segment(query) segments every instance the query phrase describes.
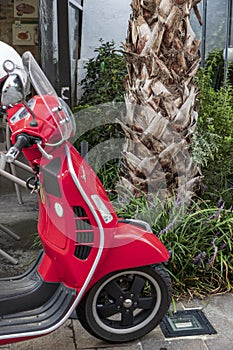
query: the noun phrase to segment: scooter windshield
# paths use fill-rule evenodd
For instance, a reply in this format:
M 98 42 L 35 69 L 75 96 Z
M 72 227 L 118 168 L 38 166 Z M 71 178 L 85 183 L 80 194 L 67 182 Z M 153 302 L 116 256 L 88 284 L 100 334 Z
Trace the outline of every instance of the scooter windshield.
M 22 58 L 24 66 L 29 76 L 30 81 L 37 95 L 40 96 L 47 111 L 44 115 L 50 116 L 53 120 L 53 122 L 56 127 L 56 139 L 53 138 L 46 143 L 47 146 L 57 146 L 74 135 L 76 130 L 76 126 L 73 114 L 68 105 L 60 98 L 58 96 L 55 90 L 43 72 L 40 67 L 31 53 L 27 51 L 23 54 Z

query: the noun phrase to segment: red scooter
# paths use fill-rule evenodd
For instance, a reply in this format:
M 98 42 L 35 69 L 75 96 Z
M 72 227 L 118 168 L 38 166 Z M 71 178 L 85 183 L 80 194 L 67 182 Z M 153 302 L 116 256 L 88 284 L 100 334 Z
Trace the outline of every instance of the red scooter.
M 75 133 L 75 122 L 71 110 L 57 95 L 30 52 L 26 52 L 22 57 L 24 67 L 35 93 L 31 99 L 25 98 L 25 87 L 10 57 L 4 64 L 7 77 L 2 90 L 1 102 L 6 108 L 8 123 L 12 134 L 11 138 L 13 146 L 9 149 L 5 156 L 7 162 L 14 162 L 21 150 L 34 171 L 34 175 L 28 183 L 38 194 L 39 208 L 38 231 L 43 247 L 43 251 L 34 265 L 25 274 L 0 280 L 0 345 L 24 340 L 45 335 L 57 329 L 70 317 L 76 315 L 83 326 L 91 335 L 109 342 L 126 342 L 142 337 L 158 325 L 168 309 L 171 298 L 171 282 L 168 273 L 163 265 L 169 258 L 169 252 L 154 234 L 146 222 L 134 220 L 123 220 L 118 218 L 110 201 L 102 185 L 94 172 L 77 151 L 69 140 Z

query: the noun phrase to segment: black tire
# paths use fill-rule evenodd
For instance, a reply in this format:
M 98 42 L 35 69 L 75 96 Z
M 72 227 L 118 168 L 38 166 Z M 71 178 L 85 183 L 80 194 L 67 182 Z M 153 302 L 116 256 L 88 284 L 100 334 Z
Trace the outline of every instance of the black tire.
M 131 341 L 143 336 L 151 331 L 158 325 L 170 306 L 172 290 L 171 287 L 171 281 L 168 273 L 163 265 L 157 265 L 155 266 L 141 267 L 112 273 L 106 276 L 93 286 L 86 296 L 81 302 L 77 309 L 78 317 L 82 325 L 89 333 L 98 338 L 108 342 L 117 343 Z

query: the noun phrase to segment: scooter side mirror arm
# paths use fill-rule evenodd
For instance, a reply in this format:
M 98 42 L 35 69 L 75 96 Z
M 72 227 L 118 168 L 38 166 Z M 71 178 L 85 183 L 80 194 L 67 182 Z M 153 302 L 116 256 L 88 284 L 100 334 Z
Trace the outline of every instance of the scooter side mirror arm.
M 53 158 L 53 156 L 49 154 L 45 151 L 41 145 L 41 141 L 39 141 L 36 143 L 39 150 L 44 157 L 50 160 L 54 159 Z

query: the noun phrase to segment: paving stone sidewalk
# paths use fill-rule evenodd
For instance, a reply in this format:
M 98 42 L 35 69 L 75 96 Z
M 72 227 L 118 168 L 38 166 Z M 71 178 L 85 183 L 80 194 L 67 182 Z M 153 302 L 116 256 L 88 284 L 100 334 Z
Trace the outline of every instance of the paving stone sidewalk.
M 227 294 L 212 297 L 201 301 L 196 299 L 189 303 L 184 301 L 178 304 L 178 309 L 181 310 L 187 308 L 201 308 L 214 328 L 216 329 L 217 335 L 208 335 L 202 336 L 165 339 L 159 326 L 146 336 L 133 342 L 129 343 L 111 345 L 96 339 L 87 333 L 81 326 L 78 320 L 70 320 L 58 330 L 41 338 L 30 340 L 19 343 L 12 344 L 0 347 L 1 350 L 49 350 L 53 349 L 60 350 L 82 350 L 86 349 L 93 350 L 99 350 L 103 349 L 108 350 L 224 350 L 233 350 L 233 294 Z

